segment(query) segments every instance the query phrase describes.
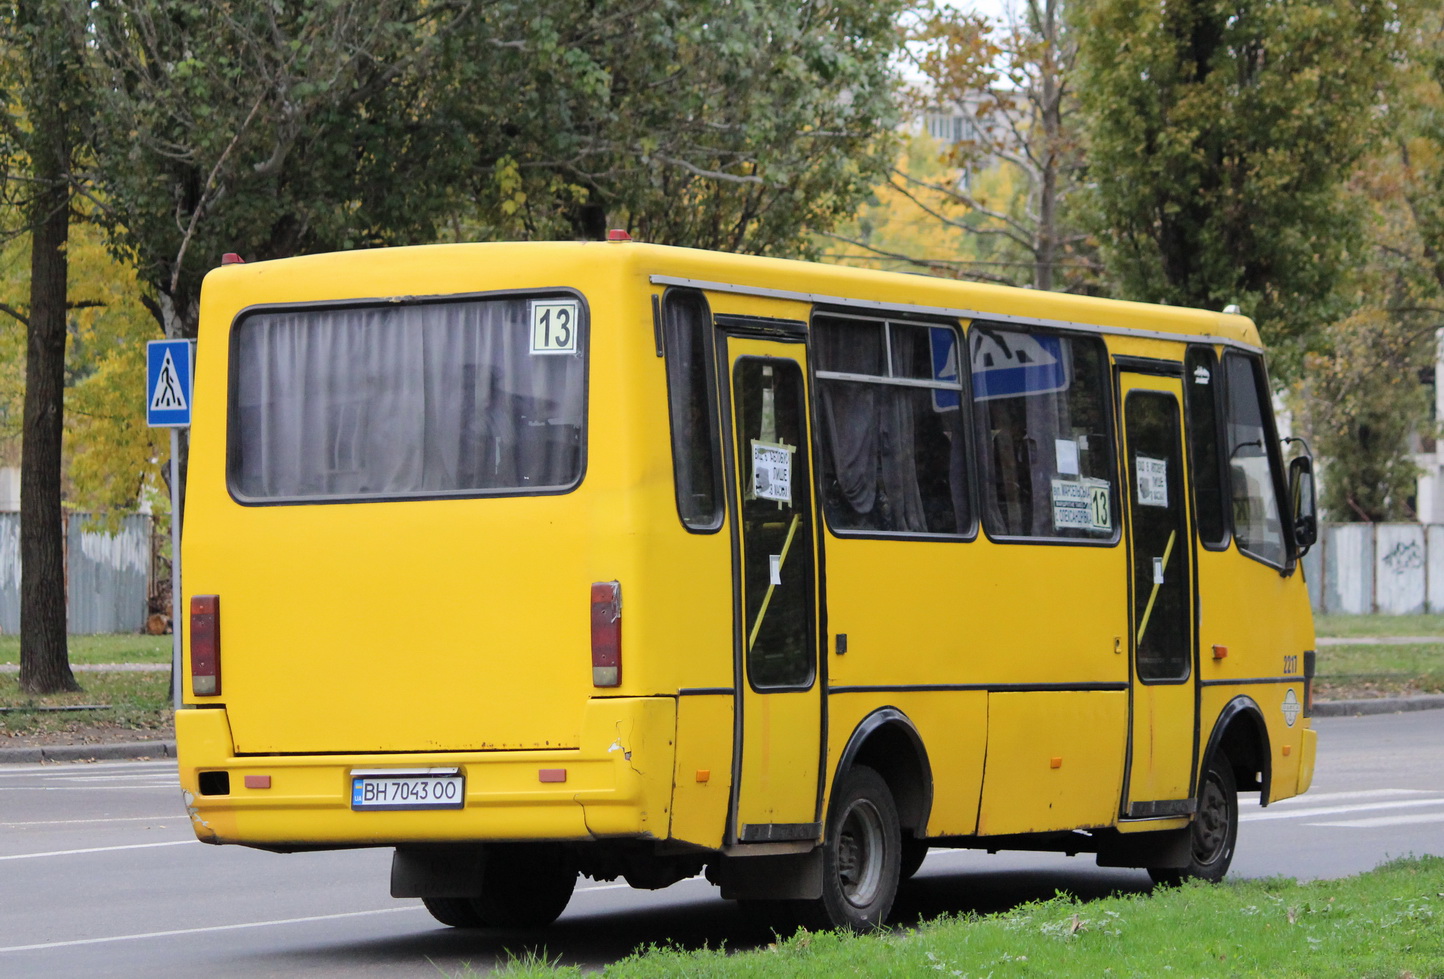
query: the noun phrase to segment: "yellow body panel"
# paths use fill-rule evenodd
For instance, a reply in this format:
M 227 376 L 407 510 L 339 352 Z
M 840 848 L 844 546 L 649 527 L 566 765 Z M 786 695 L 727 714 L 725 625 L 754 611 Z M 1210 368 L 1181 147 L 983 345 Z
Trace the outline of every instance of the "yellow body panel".
M 989 835 L 1107 826 L 1116 823 L 1126 737 L 1126 694 L 1111 692 L 1035 692 L 990 694 L 989 698 L 989 747 L 978 833 Z
M 669 698 L 628 698 L 592 701 L 585 713 L 579 748 L 570 750 L 329 755 L 238 756 L 233 752 L 226 710 L 194 710 L 177 712 L 180 780 L 198 837 L 207 842 L 279 847 L 338 846 L 404 842 L 537 839 L 582 840 L 612 837 L 667 837 L 672 783 L 671 748 L 675 730 L 675 702 Z M 352 769 L 458 767 L 466 776 L 465 808 L 456 810 L 353 812 L 350 806 Z M 217 770 L 229 771 L 232 790 L 225 796 L 202 796 L 199 774 Z M 564 781 L 542 782 L 540 771 L 565 770 Z M 246 787 L 246 776 L 268 776 L 265 788 Z
M 706 847 L 718 848 L 724 843 L 731 786 L 734 711 L 730 694 L 678 697 L 676 771 L 670 836 L 674 839 Z
M 1304 582 L 1238 553 L 1195 548 L 1199 609 L 1197 674 L 1170 696 L 1199 694 L 1196 730 L 1171 729 L 1163 741 L 1144 718 L 1167 714 L 1162 691 L 1132 682 L 1127 540 L 1066 546 L 973 539 L 891 540 L 836 533 L 813 505 L 817 679 L 806 691 L 758 694 L 741 675 L 736 624 L 737 487 L 720 529 L 696 532 L 681 525 L 675 498 L 666 359 L 659 355 L 652 305 L 671 287 L 700 289 L 714 315 L 803 324 L 830 299 L 924 313 L 968 328 L 975 318 L 1014 317 L 1103 333 L 1111 355 L 1179 361 L 1186 337 L 1257 347 L 1258 331 L 1243 317 L 639 244 L 569 243 L 380 250 L 226 267 L 208 276 L 202 306 L 184 546 L 185 595 L 220 595 L 222 692 L 209 698 L 186 691 L 177 724 L 182 776 L 200 838 L 282 848 L 456 840 L 644 838 L 722 849 L 746 826 L 821 822 L 844 749 L 869 716 L 888 707 L 912 726 L 931 772 L 927 834 L 954 837 L 1144 824 L 1121 819 L 1128 799 L 1185 797 L 1221 712 L 1248 697 L 1266 724 L 1272 801 L 1306 790 L 1312 777 L 1316 738 L 1292 703 L 1304 701 L 1303 654 L 1314 643 Z M 558 289 L 575 290 L 588 311 L 584 469 L 574 489 L 538 495 L 327 504 L 242 505 L 227 488 L 232 326 L 251 307 Z M 465 809 L 433 812 L 352 812 L 348 793 L 351 768 L 461 767 L 467 775 Z M 624 630 L 621 686 L 594 688 L 589 658 L 589 585 L 621 581 Z M 814 398 L 807 344 L 732 336 L 717 353 L 795 359 Z M 201 795 L 200 773 L 228 772 L 230 793 Z M 245 774 L 271 775 L 270 789 L 245 788 Z M 566 783 L 539 782 L 538 771 L 564 768 Z M 1167 766 L 1169 782 L 1142 784 Z M 1124 790 L 1130 749 L 1134 787 Z

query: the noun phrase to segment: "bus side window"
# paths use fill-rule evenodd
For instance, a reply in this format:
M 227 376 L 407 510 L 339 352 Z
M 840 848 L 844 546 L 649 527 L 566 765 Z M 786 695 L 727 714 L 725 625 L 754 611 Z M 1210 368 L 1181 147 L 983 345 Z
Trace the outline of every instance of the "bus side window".
M 963 389 L 958 367 L 959 333 L 955 327 L 836 313 L 816 315 L 812 329 L 822 453 L 821 477 L 825 515 L 834 532 L 967 536 L 975 528 L 968 485 L 966 431 L 963 419 Z
M 1100 338 L 1057 335 L 978 323 L 968 334 L 984 528 L 994 537 L 1063 538 L 1110 542 L 1116 539 L 1115 509 L 1119 496 L 1116 488 L 1106 351 Z
M 1287 555 L 1279 504 L 1279 488 L 1282 484 L 1280 464 L 1267 419 L 1269 407 L 1263 398 L 1264 387 L 1261 364 L 1258 360 L 1233 352 L 1224 355 L 1227 440 L 1234 534 L 1241 551 L 1280 569 L 1286 565 Z
M 1220 399 L 1218 395 L 1222 382 L 1217 359 L 1211 348 L 1191 345 L 1186 353 L 1184 377 L 1189 460 L 1195 504 L 1195 514 L 1198 537 L 1205 546 L 1216 548 L 1225 547 L 1228 541 L 1227 498 L 1224 487 L 1220 432 Z
M 676 503 L 680 519 L 690 531 L 716 531 L 722 524 L 721 454 L 715 374 L 711 367 L 712 316 L 706 298 L 695 290 L 669 289 L 663 297 L 663 326 Z

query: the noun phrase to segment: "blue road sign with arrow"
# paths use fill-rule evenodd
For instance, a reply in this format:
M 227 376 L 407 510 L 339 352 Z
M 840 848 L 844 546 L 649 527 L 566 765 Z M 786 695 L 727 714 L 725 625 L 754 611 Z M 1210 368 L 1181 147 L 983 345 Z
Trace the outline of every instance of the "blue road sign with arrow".
M 193 399 L 194 340 L 164 340 L 147 343 L 147 424 L 151 427 L 185 427 L 191 425 L 191 407 Z

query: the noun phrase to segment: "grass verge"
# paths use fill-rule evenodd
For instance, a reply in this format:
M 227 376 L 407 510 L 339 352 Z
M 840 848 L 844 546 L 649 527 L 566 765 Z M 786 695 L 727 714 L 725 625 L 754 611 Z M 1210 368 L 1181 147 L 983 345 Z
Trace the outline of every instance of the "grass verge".
M 1444 642 L 1444 615 L 1387 615 L 1381 614 L 1359 615 L 1328 614 L 1315 616 L 1315 628 L 1319 636 L 1348 638 L 1353 637 L 1426 636 L 1438 636 Z
M 132 634 L 114 634 L 110 635 L 73 635 L 68 638 L 69 661 L 72 665 L 85 664 L 147 663 L 164 664 L 171 662 L 172 652 L 172 637 L 168 635 L 155 636 Z M 18 665 L 19 661 L 19 637 L 15 635 L 0 636 L 0 664 Z
M 724 951 L 652 947 L 600 970 L 605 979 L 659 979 L 663 977 L 788 979 L 821 976 L 912 977 L 1036 977 L 1092 979 L 1099 976 L 1304 977 L 1311 979 L 1444 979 L 1444 856 L 1395 861 L 1360 877 L 1300 884 L 1288 878 L 1190 886 L 1083 903 L 1064 895 L 994 915 L 944 918 L 910 930 L 858 937 L 803 932 L 763 949 L 729 954 Z M 495 973 L 512 979 L 552 979 L 583 976 L 580 967 L 552 965 L 530 953 Z
M 170 671 L 148 672 L 89 672 L 78 675 L 83 691 L 37 697 L 20 692 L 16 674 L 0 674 L 0 748 L 11 744 L 86 743 L 114 740 L 145 740 L 169 736 L 172 729 Z M 45 708 L 92 707 L 101 709 L 59 710 Z
M 1317 671 L 1314 690 L 1317 700 L 1362 699 L 1444 693 L 1444 644 L 1366 645 L 1321 646 L 1317 652 Z

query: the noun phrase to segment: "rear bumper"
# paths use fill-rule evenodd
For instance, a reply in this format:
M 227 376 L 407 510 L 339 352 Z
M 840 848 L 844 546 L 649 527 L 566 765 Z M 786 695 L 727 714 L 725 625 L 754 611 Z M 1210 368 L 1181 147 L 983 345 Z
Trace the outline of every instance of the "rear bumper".
M 176 712 L 176 729 L 181 787 L 197 837 L 204 842 L 242 844 L 277 849 L 342 847 L 424 842 L 507 840 L 588 840 L 625 837 L 667 838 L 675 729 L 675 701 L 670 698 L 618 698 L 590 700 L 585 712 L 579 748 L 557 750 L 388 754 L 235 756 L 225 709 L 186 709 Z M 462 809 L 409 811 L 352 811 L 351 802 L 352 769 L 410 769 L 456 767 L 466 776 Z M 202 773 L 226 772 L 227 791 L 220 795 L 216 775 L 203 781 L 210 794 L 202 794 Z

